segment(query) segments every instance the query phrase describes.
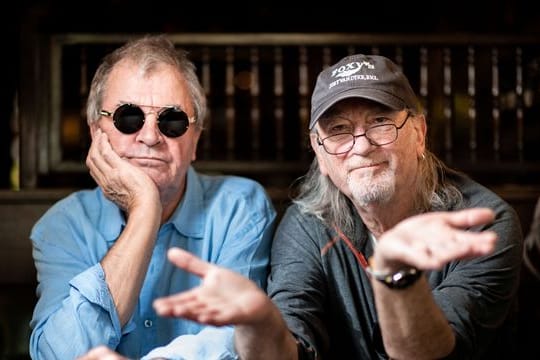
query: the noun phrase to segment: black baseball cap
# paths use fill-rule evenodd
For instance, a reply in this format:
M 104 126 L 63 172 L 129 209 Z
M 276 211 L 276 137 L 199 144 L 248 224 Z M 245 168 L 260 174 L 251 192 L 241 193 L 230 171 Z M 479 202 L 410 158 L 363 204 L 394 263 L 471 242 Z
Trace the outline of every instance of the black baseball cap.
M 311 119 L 309 125 L 309 129 L 313 128 L 323 113 L 339 101 L 348 98 L 365 98 L 383 104 L 394 110 L 402 110 L 407 108 L 416 111 L 420 111 L 420 104 L 408 80 L 396 64 L 384 56 L 356 54 L 345 57 L 338 62 L 324 69 L 319 75 L 311 98 Z

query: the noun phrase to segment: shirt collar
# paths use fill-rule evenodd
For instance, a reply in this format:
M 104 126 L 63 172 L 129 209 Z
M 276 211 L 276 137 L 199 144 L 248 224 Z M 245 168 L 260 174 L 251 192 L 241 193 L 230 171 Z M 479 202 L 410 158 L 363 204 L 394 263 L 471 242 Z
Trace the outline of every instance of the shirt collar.
M 202 238 L 204 230 L 204 225 L 206 221 L 206 212 L 204 209 L 204 192 L 200 177 L 190 165 L 187 175 L 186 187 L 183 198 L 171 217 L 168 222 L 173 224 L 179 233 L 192 238 Z

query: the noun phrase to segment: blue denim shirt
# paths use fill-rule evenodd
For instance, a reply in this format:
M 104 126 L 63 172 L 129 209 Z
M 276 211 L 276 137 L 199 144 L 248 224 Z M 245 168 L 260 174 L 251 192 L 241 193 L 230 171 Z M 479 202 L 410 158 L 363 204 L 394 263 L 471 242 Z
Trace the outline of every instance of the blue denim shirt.
M 100 262 L 125 227 L 125 220 L 120 209 L 105 197 L 100 189 L 77 191 L 53 205 L 32 228 L 31 237 L 38 280 L 37 294 L 38 300 L 31 322 L 30 353 L 33 359 L 74 359 L 97 345 L 105 345 L 130 358 L 141 358 L 151 350 L 165 345 L 173 340 L 178 346 L 169 349 L 168 359 L 235 359 L 236 355 L 233 348 L 233 327 L 209 327 L 183 319 L 162 318 L 156 315 L 151 303 L 157 298 L 187 290 L 200 284 L 200 278 L 175 267 L 166 258 L 166 251 L 173 246 L 185 249 L 205 260 L 234 270 L 252 279 L 265 289 L 270 244 L 273 233 L 276 214 L 271 202 L 261 185 L 249 179 L 229 176 L 210 176 L 198 174 L 190 167 L 187 177 L 187 186 L 184 198 L 169 220 L 160 227 L 148 270 L 132 318 L 122 328 L 106 282 Z

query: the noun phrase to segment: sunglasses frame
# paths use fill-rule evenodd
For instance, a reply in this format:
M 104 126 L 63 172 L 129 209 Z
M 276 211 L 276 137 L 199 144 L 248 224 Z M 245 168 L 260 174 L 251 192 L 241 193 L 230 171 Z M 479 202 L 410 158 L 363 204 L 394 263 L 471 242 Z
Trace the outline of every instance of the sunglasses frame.
M 116 128 L 123 134 L 133 134 L 139 131 L 144 125 L 148 113 L 144 112 L 142 108 L 145 107 L 157 108 L 157 106 L 149 105 L 141 105 L 130 103 L 126 103 L 117 107 L 113 112 L 103 109 L 100 110 L 100 115 L 107 117 L 111 117 Z M 161 108 L 156 112 L 158 128 L 163 135 L 170 138 L 175 138 L 180 137 L 186 133 L 189 127 L 189 125 L 195 122 L 195 117 L 189 117 L 186 112 L 177 106 L 166 106 Z M 122 129 L 122 121 L 120 117 L 125 111 L 130 109 L 140 111 L 142 115 L 142 120 L 133 131 L 126 129 Z M 187 121 L 185 128 L 181 129 L 179 133 L 172 133 L 171 130 L 166 128 L 166 124 L 171 122 L 161 118 L 170 112 L 171 111 L 177 114 L 184 114 Z

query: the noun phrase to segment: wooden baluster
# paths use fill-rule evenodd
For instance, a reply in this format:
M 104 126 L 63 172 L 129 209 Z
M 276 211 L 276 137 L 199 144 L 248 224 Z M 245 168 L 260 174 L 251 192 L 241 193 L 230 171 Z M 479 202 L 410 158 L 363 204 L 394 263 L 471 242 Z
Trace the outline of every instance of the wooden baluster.
M 423 109 L 424 113 L 428 116 L 428 103 L 427 99 L 428 93 L 428 85 L 429 77 L 428 60 L 429 60 L 427 48 L 421 46 L 420 51 L 420 84 L 419 91 L 420 99 Z
M 329 47 L 325 46 L 322 50 L 323 68 L 330 66 L 332 63 L 332 57 L 331 50 Z
M 37 173 L 35 169 L 42 173 L 49 173 L 50 167 L 61 162 L 62 158 L 61 129 L 64 118 L 67 105 L 65 101 L 66 97 L 63 83 L 63 79 L 72 81 L 78 73 L 69 73 L 69 75 L 64 75 L 69 72 L 62 66 L 64 49 L 62 44 L 57 44 L 53 42 L 51 49 L 51 77 L 52 85 L 50 97 L 51 105 L 51 118 L 50 122 L 47 126 L 48 130 L 42 131 L 36 131 L 38 130 L 33 121 L 24 120 L 26 109 L 13 108 L 19 112 L 21 117 L 18 122 L 20 127 L 19 139 L 30 136 L 29 140 L 37 136 L 34 141 L 25 141 L 25 146 L 19 146 L 21 161 L 19 168 L 19 173 L 20 186 L 23 188 L 32 188 L 36 186 L 37 182 Z M 25 89 L 23 88 L 18 96 L 24 104 L 24 95 Z M 28 115 L 32 120 L 38 113 L 31 112 Z M 82 99 L 79 99 L 79 104 L 82 108 Z
M 90 140 L 88 137 L 88 132 L 82 130 L 87 128 L 86 121 L 81 121 L 87 119 L 85 102 L 88 96 L 89 89 L 88 72 L 88 63 L 87 48 L 82 45 L 80 53 L 80 72 L 79 76 L 80 82 L 79 90 L 80 108 L 79 119 L 70 119 L 70 116 L 66 119 L 68 122 L 72 122 L 72 124 L 66 124 L 73 132 L 70 134 L 66 134 L 68 138 L 68 143 L 77 144 L 74 148 L 78 147 L 83 153 L 87 151 L 87 146 L 89 146 Z
M 209 47 L 204 47 L 202 51 L 201 81 L 207 100 L 207 114 L 204 120 L 204 124 L 205 134 L 203 137 L 203 147 L 202 145 L 203 153 L 207 156 L 211 156 L 211 143 L 212 145 L 211 136 L 212 132 L 211 97 L 211 82 L 210 59 L 210 51 Z
M 402 47 L 398 46 L 396 46 L 395 51 L 395 62 L 398 66 L 401 71 L 403 71 L 403 52 Z
M 259 55 L 257 47 L 253 47 L 250 52 L 251 70 L 250 82 L 251 108 L 251 127 L 252 131 L 251 138 L 251 147 L 253 152 L 253 156 L 255 159 L 259 158 L 260 144 L 260 106 L 259 97 L 260 93 L 259 80 Z
M 494 153 L 493 155 L 495 160 L 498 161 L 500 157 L 500 97 L 499 80 L 498 57 L 498 50 L 494 47 L 492 50 L 491 58 L 492 62 L 491 66 L 492 72 L 492 85 L 491 89 L 492 97 L 492 109 L 493 131 L 493 149 Z
M 299 49 L 299 108 L 300 130 L 300 136 L 301 146 L 303 147 L 308 145 L 308 119 L 310 118 L 309 105 L 309 101 L 308 70 L 308 64 L 307 66 L 308 56 L 306 47 L 302 46 Z M 302 151 L 301 154 L 304 159 L 307 155 L 307 151 Z
M 448 48 L 444 48 L 443 53 L 443 94 L 444 98 L 443 105 L 443 115 L 445 123 L 444 146 L 446 161 L 452 161 L 452 124 L 451 122 L 453 113 L 452 102 L 452 81 L 451 58 L 451 50 Z
M 523 161 L 524 151 L 524 128 L 523 91 L 523 74 L 522 55 L 522 51 L 521 47 L 516 47 L 516 86 L 515 90 L 516 96 L 516 109 L 517 131 L 517 145 L 518 157 L 520 161 Z
M 226 122 L 226 142 L 227 158 L 234 158 L 235 140 L 235 101 L 234 97 L 235 93 L 234 80 L 234 48 L 230 46 L 226 48 L 226 82 L 225 86 L 226 102 L 226 108 L 225 112 Z
M 469 143 L 470 159 L 472 163 L 476 162 L 477 156 L 477 122 L 476 99 L 476 82 L 475 59 L 475 50 L 473 46 L 468 46 L 467 67 L 467 76 L 468 84 L 467 88 L 468 100 L 468 109 L 469 131 Z
M 277 46 L 274 50 L 274 86 L 273 90 L 275 102 L 274 107 L 275 132 L 276 140 L 276 148 L 277 152 L 276 156 L 278 160 L 283 160 L 284 152 L 284 132 L 283 119 L 284 115 L 283 102 L 283 61 L 282 48 Z
M 82 46 L 80 54 L 80 84 L 79 91 L 80 99 L 84 102 L 88 95 L 89 88 L 88 83 L 88 77 L 87 73 L 88 71 L 87 54 L 86 47 Z M 81 107 L 83 114 L 82 118 L 86 118 L 85 111 L 85 106 Z
M 21 186 L 20 179 L 20 168 L 21 164 L 20 149 L 21 145 L 20 138 L 21 138 L 20 127 L 18 103 L 18 95 L 15 95 L 12 100 L 12 106 L 13 112 L 10 118 L 10 128 L 12 136 L 10 143 L 10 152 L 12 163 L 10 170 L 10 182 L 9 182 L 11 190 L 20 190 Z

